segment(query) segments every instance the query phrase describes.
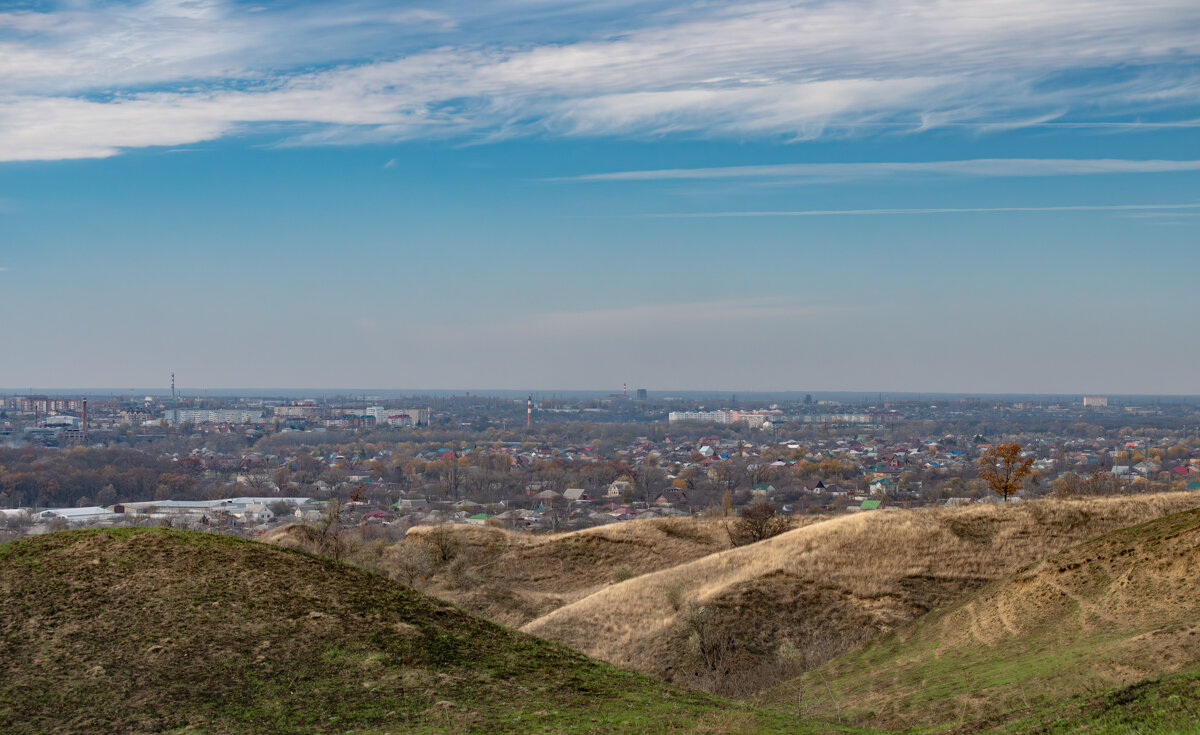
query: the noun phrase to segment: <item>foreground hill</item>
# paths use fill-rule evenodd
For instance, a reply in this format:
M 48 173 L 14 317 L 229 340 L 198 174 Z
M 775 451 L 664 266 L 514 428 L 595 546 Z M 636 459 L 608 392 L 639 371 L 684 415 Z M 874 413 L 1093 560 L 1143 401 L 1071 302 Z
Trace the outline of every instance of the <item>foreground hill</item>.
M 156 529 L 118 529 L 59 533 L 0 544 L 0 731 L 19 733 L 169 732 L 182 731 L 209 733 L 479 731 L 605 732 L 615 730 L 745 732 L 776 731 L 797 726 L 795 718 L 763 713 L 616 669 L 558 646 L 498 626 L 377 575 L 301 553 L 217 535 Z
M 1091 730 L 1155 732 L 1193 730 L 1195 715 L 1190 710 L 1200 679 L 1200 596 L 1194 582 L 1200 567 L 1200 510 L 1191 510 L 1111 533 L 1038 562 L 944 610 L 924 618 L 859 653 L 843 657 L 772 693 L 779 702 L 794 704 L 800 696 L 810 711 L 860 724 L 891 729 L 958 724 L 969 729 L 1016 719 L 1009 727 L 1018 731 L 1067 729 L 1088 723 Z
M 528 623 L 523 630 L 573 647 L 614 664 L 726 694 L 743 695 L 770 686 L 980 588 L 1032 562 L 1099 535 L 1200 504 L 1200 492 L 1067 501 L 1054 500 L 909 511 L 863 513 L 814 524 L 753 545 L 719 552 L 691 562 L 613 585 Z

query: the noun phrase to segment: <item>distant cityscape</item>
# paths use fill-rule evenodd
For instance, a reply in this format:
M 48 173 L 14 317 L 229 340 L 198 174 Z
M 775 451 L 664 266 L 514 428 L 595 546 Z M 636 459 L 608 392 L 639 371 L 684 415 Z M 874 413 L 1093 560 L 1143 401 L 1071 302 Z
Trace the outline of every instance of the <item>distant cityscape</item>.
M 667 396 L 639 388 L 591 396 L 403 395 L 221 396 L 12 394 L 0 399 L 0 502 L 6 535 L 37 533 L 60 527 L 156 523 L 256 536 L 284 523 L 317 521 L 332 501 L 346 509 L 345 523 L 398 529 L 440 523 L 487 524 L 525 531 L 580 528 L 641 518 L 725 512 L 764 500 L 784 514 L 843 513 L 996 501 L 977 476 L 976 460 L 997 442 L 1017 441 L 1034 468 L 1018 497 L 1200 489 L 1200 403 L 1084 394 L 1069 398 L 1009 400 L 969 396 L 848 402 L 806 394 L 783 402 Z
M 645 389 L 636 389 L 632 396 L 626 391 L 588 398 L 570 393 L 560 397 L 515 399 L 489 394 L 433 394 L 392 397 L 373 394 L 288 398 L 227 395 L 118 397 L 113 395 L 12 394 L 0 396 L 0 436 L 9 441 L 41 442 L 49 445 L 82 443 L 86 437 L 120 431 L 144 434 L 169 427 L 182 427 L 201 433 L 257 430 L 268 426 L 280 431 L 308 431 L 332 429 L 410 428 L 452 424 L 464 409 L 473 415 L 485 413 L 485 424 L 507 428 L 536 413 L 541 421 L 560 422 L 574 417 L 594 421 L 619 421 L 741 425 L 757 429 L 779 428 L 791 424 L 814 424 L 830 426 L 883 425 L 907 419 L 932 419 L 983 410 L 1062 416 L 1085 410 L 1110 409 L 1108 395 L 1018 398 L 935 395 L 929 402 L 910 397 L 879 401 L 814 399 L 812 393 L 792 402 L 767 404 L 751 399 L 739 408 L 736 393 L 726 400 L 727 406 L 711 406 L 721 399 L 711 396 L 701 399 L 668 395 L 652 395 Z M 1192 397 L 1153 397 L 1123 396 L 1110 407 L 1123 415 L 1185 416 L 1200 403 Z

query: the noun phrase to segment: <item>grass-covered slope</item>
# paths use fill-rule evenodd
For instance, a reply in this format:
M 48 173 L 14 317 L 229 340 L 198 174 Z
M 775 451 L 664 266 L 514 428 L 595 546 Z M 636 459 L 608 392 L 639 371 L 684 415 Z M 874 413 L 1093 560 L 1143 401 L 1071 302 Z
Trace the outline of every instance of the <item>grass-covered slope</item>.
M 125 529 L 89 532 L 64 532 L 0 545 L 0 731 L 18 733 L 172 732 L 233 733 L 472 731 L 555 732 L 661 731 L 758 732 L 795 728 L 795 718 L 760 712 L 613 668 L 566 649 L 496 625 L 386 579 L 361 570 L 292 551 L 218 535 L 145 529 Z
M 1192 699 L 1200 666 L 1200 591 L 1195 584 L 1200 568 L 1200 508 L 1113 532 L 1056 554 L 978 592 L 947 609 L 925 617 L 863 651 L 842 657 L 774 693 L 777 702 L 795 703 L 801 697 L 814 714 L 842 718 L 858 725 L 887 728 L 946 726 L 974 729 L 986 726 L 1015 731 L 1067 731 L 1087 725 L 1093 731 L 1163 732 L 1199 716 Z
M 726 694 L 740 695 L 766 687 L 860 643 L 886 633 L 1036 561 L 1104 533 L 1200 505 L 1200 492 L 1069 501 L 1051 500 L 910 511 L 864 513 L 816 523 L 749 546 L 716 552 L 697 560 L 613 585 L 526 624 L 522 629 L 618 665 Z M 695 605 L 704 608 L 703 635 L 711 653 L 696 657 Z
M 1195 671 L 1185 674 L 1178 674 L 1125 687 L 1099 695 L 1091 694 L 1075 695 L 1040 708 L 1017 714 L 1014 718 L 995 723 L 989 728 L 996 733 L 1010 733 L 1046 735 L 1065 735 L 1073 733 L 1086 733 L 1092 735 L 1175 735 L 1200 732 L 1200 711 L 1195 703 L 1200 702 L 1200 672 Z M 957 729 L 961 731 L 980 729 L 968 724 Z

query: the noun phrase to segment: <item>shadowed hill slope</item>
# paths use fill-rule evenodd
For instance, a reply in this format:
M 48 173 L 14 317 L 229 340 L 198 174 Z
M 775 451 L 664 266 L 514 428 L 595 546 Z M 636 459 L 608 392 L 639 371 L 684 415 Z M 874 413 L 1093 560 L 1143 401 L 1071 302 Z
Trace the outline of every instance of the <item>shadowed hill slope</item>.
M 1062 716 L 1121 726 L 1130 704 L 1149 701 L 1155 689 L 1195 691 L 1200 665 L 1200 595 L 1194 583 L 1200 568 L 1200 510 L 1190 510 L 1102 536 L 1034 564 L 943 611 L 928 616 L 863 651 L 839 659 L 771 693 L 778 702 L 793 704 L 804 694 L 812 711 L 875 727 L 902 728 L 957 724 L 966 730 L 998 725 L 1016 717 L 1019 730 L 1055 729 Z M 1167 695 L 1156 709 L 1132 718 L 1139 731 L 1159 731 L 1187 712 Z M 1062 700 L 1114 689 L 1103 709 Z M 1178 673 L 1183 676 L 1164 682 L 1149 681 Z
M 208 733 L 478 731 L 604 732 L 614 730 L 716 731 L 772 731 L 797 725 L 796 719 L 753 710 L 616 669 L 560 647 L 496 625 L 379 576 L 321 558 L 219 535 L 149 529 L 62 532 L 0 544 L 0 731 L 57 733 L 196 731 Z
M 770 686 L 986 585 L 1028 564 L 1103 533 L 1200 505 L 1200 493 L 1170 494 L 1067 501 L 1040 501 L 846 516 L 801 528 L 750 546 L 723 551 L 689 563 L 614 585 L 527 624 L 522 630 L 575 647 L 611 663 L 727 694 L 743 695 Z

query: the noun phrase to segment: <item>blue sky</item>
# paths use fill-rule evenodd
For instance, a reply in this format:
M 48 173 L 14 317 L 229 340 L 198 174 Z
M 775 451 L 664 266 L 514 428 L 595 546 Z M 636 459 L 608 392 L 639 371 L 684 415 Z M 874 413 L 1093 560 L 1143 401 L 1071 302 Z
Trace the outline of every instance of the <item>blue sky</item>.
M 190 387 L 299 387 L 616 389 L 623 383 L 652 389 L 1200 393 L 1197 272 L 1200 231 L 1200 7 L 1194 1 L 870 0 L 708 3 L 499 0 L 490 3 L 94 2 L 0 4 L 0 387 L 115 387 L 165 384 L 171 371 Z

